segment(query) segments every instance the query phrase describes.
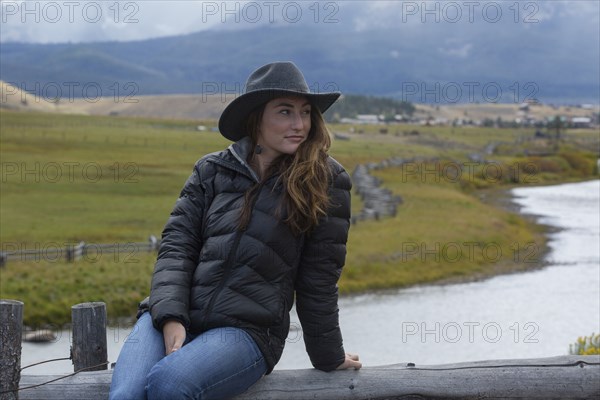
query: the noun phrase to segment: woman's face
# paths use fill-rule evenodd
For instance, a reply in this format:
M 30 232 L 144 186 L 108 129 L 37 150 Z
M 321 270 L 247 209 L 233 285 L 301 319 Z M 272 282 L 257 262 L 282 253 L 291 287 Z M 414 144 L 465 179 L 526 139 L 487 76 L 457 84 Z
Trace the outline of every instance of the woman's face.
M 261 155 L 273 159 L 283 154 L 294 154 L 300 145 L 307 139 L 311 126 L 311 105 L 306 97 L 286 97 L 288 96 L 274 99 L 266 103 L 259 129 L 257 142 L 263 148 Z

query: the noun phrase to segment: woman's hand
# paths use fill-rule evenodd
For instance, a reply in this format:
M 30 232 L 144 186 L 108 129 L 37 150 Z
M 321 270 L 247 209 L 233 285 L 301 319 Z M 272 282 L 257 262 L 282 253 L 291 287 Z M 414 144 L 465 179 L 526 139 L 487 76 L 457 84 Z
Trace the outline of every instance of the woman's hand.
M 175 320 L 168 320 L 163 326 L 163 333 L 166 356 L 177 350 L 181 348 L 185 340 L 186 336 L 186 330 L 184 326 L 179 321 Z
M 338 370 L 353 368 L 356 370 L 361 369 L 362 365 L 359 361 L 359 356 L 354 354 L 346 353 L 345 357 L 345 361 L 336 368 Z

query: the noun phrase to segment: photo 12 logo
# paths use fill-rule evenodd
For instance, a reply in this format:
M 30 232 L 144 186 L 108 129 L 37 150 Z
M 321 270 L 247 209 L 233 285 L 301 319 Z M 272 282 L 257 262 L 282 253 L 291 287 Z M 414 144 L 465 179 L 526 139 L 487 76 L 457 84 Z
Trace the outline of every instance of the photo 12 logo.
M 3 183 L 13 182 L 14 183 L 48 183 L 52 184 L 61 183 L 96 183 L 102 180 L 111 180 L 116 183 L 139 183 L 137 176 L 139 170 L 139 165 L 133 162 L 127 162 L 123 163 L 115 162 L 109 165 L 92 162 L 87 162 L 83 163 L 77 162 L 2 162 L 0 165 L 0 181 Z
M 330 24 L 339 22 L 337 15 L 339 11 L 339 6 L 337 2 L 329 1 L 323 2 L 315 1 L 311 2 L 279 1 L 268 1 L 260 2 L 252 1 L 248 2 L 232 1 L 222 1 L 218 2 L 208 1 L 203 1 L 201 7 L 202 23 L 216 22 L 227 23 L 225 22 L 244 23 L 289 23 L 293 24 L 301 22 L 324 23 Z
M 5 242 L 1 244 L 0 255 L 3 263 L 17 261 L 31 263 L 69 263 L 82 260 L 87 263 L 96 263 L 103 259 L 116 263 L 132 264 L 141 262 L 140 257 L 142 253 L 146 253 L 157 248 L 156 241 L 151 241 L 146 243 L 136 243 L 132 242 L 122 243 L 110 243 L 100 244 L 80 242 L 78 244 L 54 242 L 36 242 L 32 243 L 14 242 Z
M 474 81 L 458 82 L 402 82 L 401 87 L 402 101 L 422 103 L 471 103 L 478 102 L 495 103 L 509 101 L 507 102 L 520 103 L 529 99 L 535 99 L 539 93 L 539 86 L 534 82 L 514 82 L 509 85 L 503 85 L 497 82 L 478 82 Z
M 402 322 L 402 343 L 407 343 L 410 341 L 418 341 L 421 343 L 433 342 L 438 343 L 455 343 L 464 342 L 473 343 L 480 341 L 487 343 L 496 343 L 503 339 L 511 339 L 515 343 L 535 344 L 540 342 L 537 336 L 541 328 L 534 322 L 529 322 L 523 323 L 515 322 L 509 325 L 504 325 L 494 321 L 490 321 L 483 323 L 479 322 L 467 321 L 460 323 L 452 321 L 443 323 L 441 322 L 408 322 Z
M 401 14 L 401 21 L 404 23 L 415 21 L 423 23 L 457 23 L 462 22 L 473 23 L 481 21 L 488 23 L 497 23 L 504 19 L 509 19 L 516 23 L 540 23 L 536 16 L 539 11 L 539 6 L 538 2 L 530 1 L 499 1 L 422 1 L 418 2 L 412 1 L 402 1 Z
M 27 23 L 31 22 L 40 23 L 69 23 L 84 22 L 89 23 L 110 22 L 117 24 L 130 24 L 139 22 L 138 15 L 140 9 L 138 2 L 102 1 L 24 1 L 2 1 L 0 9 L 2 23 Z
M 401 252 L 397 255 L 403 263 L 414 259 L 422 262 L 433 261 L 437 263 L 441 262 L 452 263 L 467 261 L 473 262 L 482 260 L 487 263 L 497 263 L 504 260 L 509 260 L 515 263 L 536 263 L 540 262 L 541 251 L 537 243 L 533 242 L 522 243 L 516 242 L 512 242 L 507 248 L 503 249 L 499 244 L 492 242 L 484 243 L 463 241 L 465 242 L 436 242 L 432 243 L 420 242 L 401 242 Z
M 26 104 L 31 101 L 37 103 L 44 101 L 52 103 L 72 103 L 79 99 L 89 103 L 95 103 L 99 101 L 103 98 L 110 99 L 115 103 L 138 103 L 139 99 L 135 97 L 139 92 L 139 85 L 135 82 L 107 82 L 103 83 L 95 82 L 78 82 L 74 81 L 60 82 L 35 82 L 31 83 L 23 82 L 8 82 L 9 85 L 2 91 L 1 103 L 7 103 L 11 97 L 18 97 L 21 103 Z
M 400 174 L 401 182 L 404 183 L 411 181 L 424 183 L 433 182 L 438 183 L 442 182 L 458 184 L 462 181 L 474 182 L 477 179 L 490 183 L 507 182 L 521 182 L 527 184 L 534 184 L 539 183 L 539 166 L 531 162 L 518 162 L 510 164 L 506 164 L 494 161 L 476 162 L 462 162 L 448 161 L 446 162 L 404 162 L 400 167 Z

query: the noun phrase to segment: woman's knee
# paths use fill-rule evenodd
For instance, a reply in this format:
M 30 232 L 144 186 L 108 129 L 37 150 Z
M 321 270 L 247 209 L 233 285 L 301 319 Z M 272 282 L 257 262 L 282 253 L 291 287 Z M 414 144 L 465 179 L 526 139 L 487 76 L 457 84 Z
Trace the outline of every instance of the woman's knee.
M 157 399 L 155 400 L 180 399 L 189 399 L 200 400 L 201 398 L 195 387 L 191 387 L 188 381 L 188 374 L 182 369 L 168 363 L 159 362 L 151 369 L 147 377 L 147 381 L 146 392 L 148 400 Z
M 266 364 L 262 358 L 250 366 L 243 370 L 235 372 L 231 376 L 216 382 L 209 377 L 205 380 L 201 379 L 192 381 L 190 375 L 181 369 L 175 369 L 158 364 L 151 370 L 148 376 L 146 390 L 146 395 L 148 400 L 161 400 L 182 399 L 207 400 L 228 398 L 242 393 L 245 391 L 263 376 L 266 371 Z
M 153 328 L 149 314 L 144 314 L 137 322 L 124 344 L 121 350 L 113 373 L 109 398 L 112 400 L 126 400 L 145 399 L 145 388 L 147 381 L 147 375 L 153 366 L 164 357 L 164 347 L 161 333 Z
M 166 368 L 161 367 L 160 363 L 157 363 L 150 371 L 147 377 L 147 383 L 146 390 L 148 399 L 167 399 L 169 395 L 173 398 L 174 394 L 173 390 L 178 386 L 174 385 L 171 377 L 172 373 L 167 374 Z
M 121 385 L 117 387 L 111 387 L 109 395 L 109 400 L 146 400 L 146 388 L 142 385 L 132 385 L 124 386 L 126 385 Z
M 148 399 L 169 399 L 173 398 L 202 399 L 227 398 L 243 392 L 258 380 L 266 372 L 267 366 L 263 356 L 253 340 L 245 331 L 234 328 L 219 328 L 201 335 L 182 347 L 153 366 L 147 377 L 147 391 Z

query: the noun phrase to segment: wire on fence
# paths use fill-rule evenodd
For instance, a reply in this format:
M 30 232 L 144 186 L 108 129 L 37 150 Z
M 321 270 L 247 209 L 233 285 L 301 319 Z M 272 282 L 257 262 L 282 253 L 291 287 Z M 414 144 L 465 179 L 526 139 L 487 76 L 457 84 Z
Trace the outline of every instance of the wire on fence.
M 0 391 L 0 394 L 2 394 L 30 389 L 46 385 L 75 375 L 82 372 L 102 366 L 109 364 L 108 361 L 99 364 L 81 369 L 70 374 L 65 375 L 39 384 L 23 387 L 19 387 L 18 389 L 10 390 Z

